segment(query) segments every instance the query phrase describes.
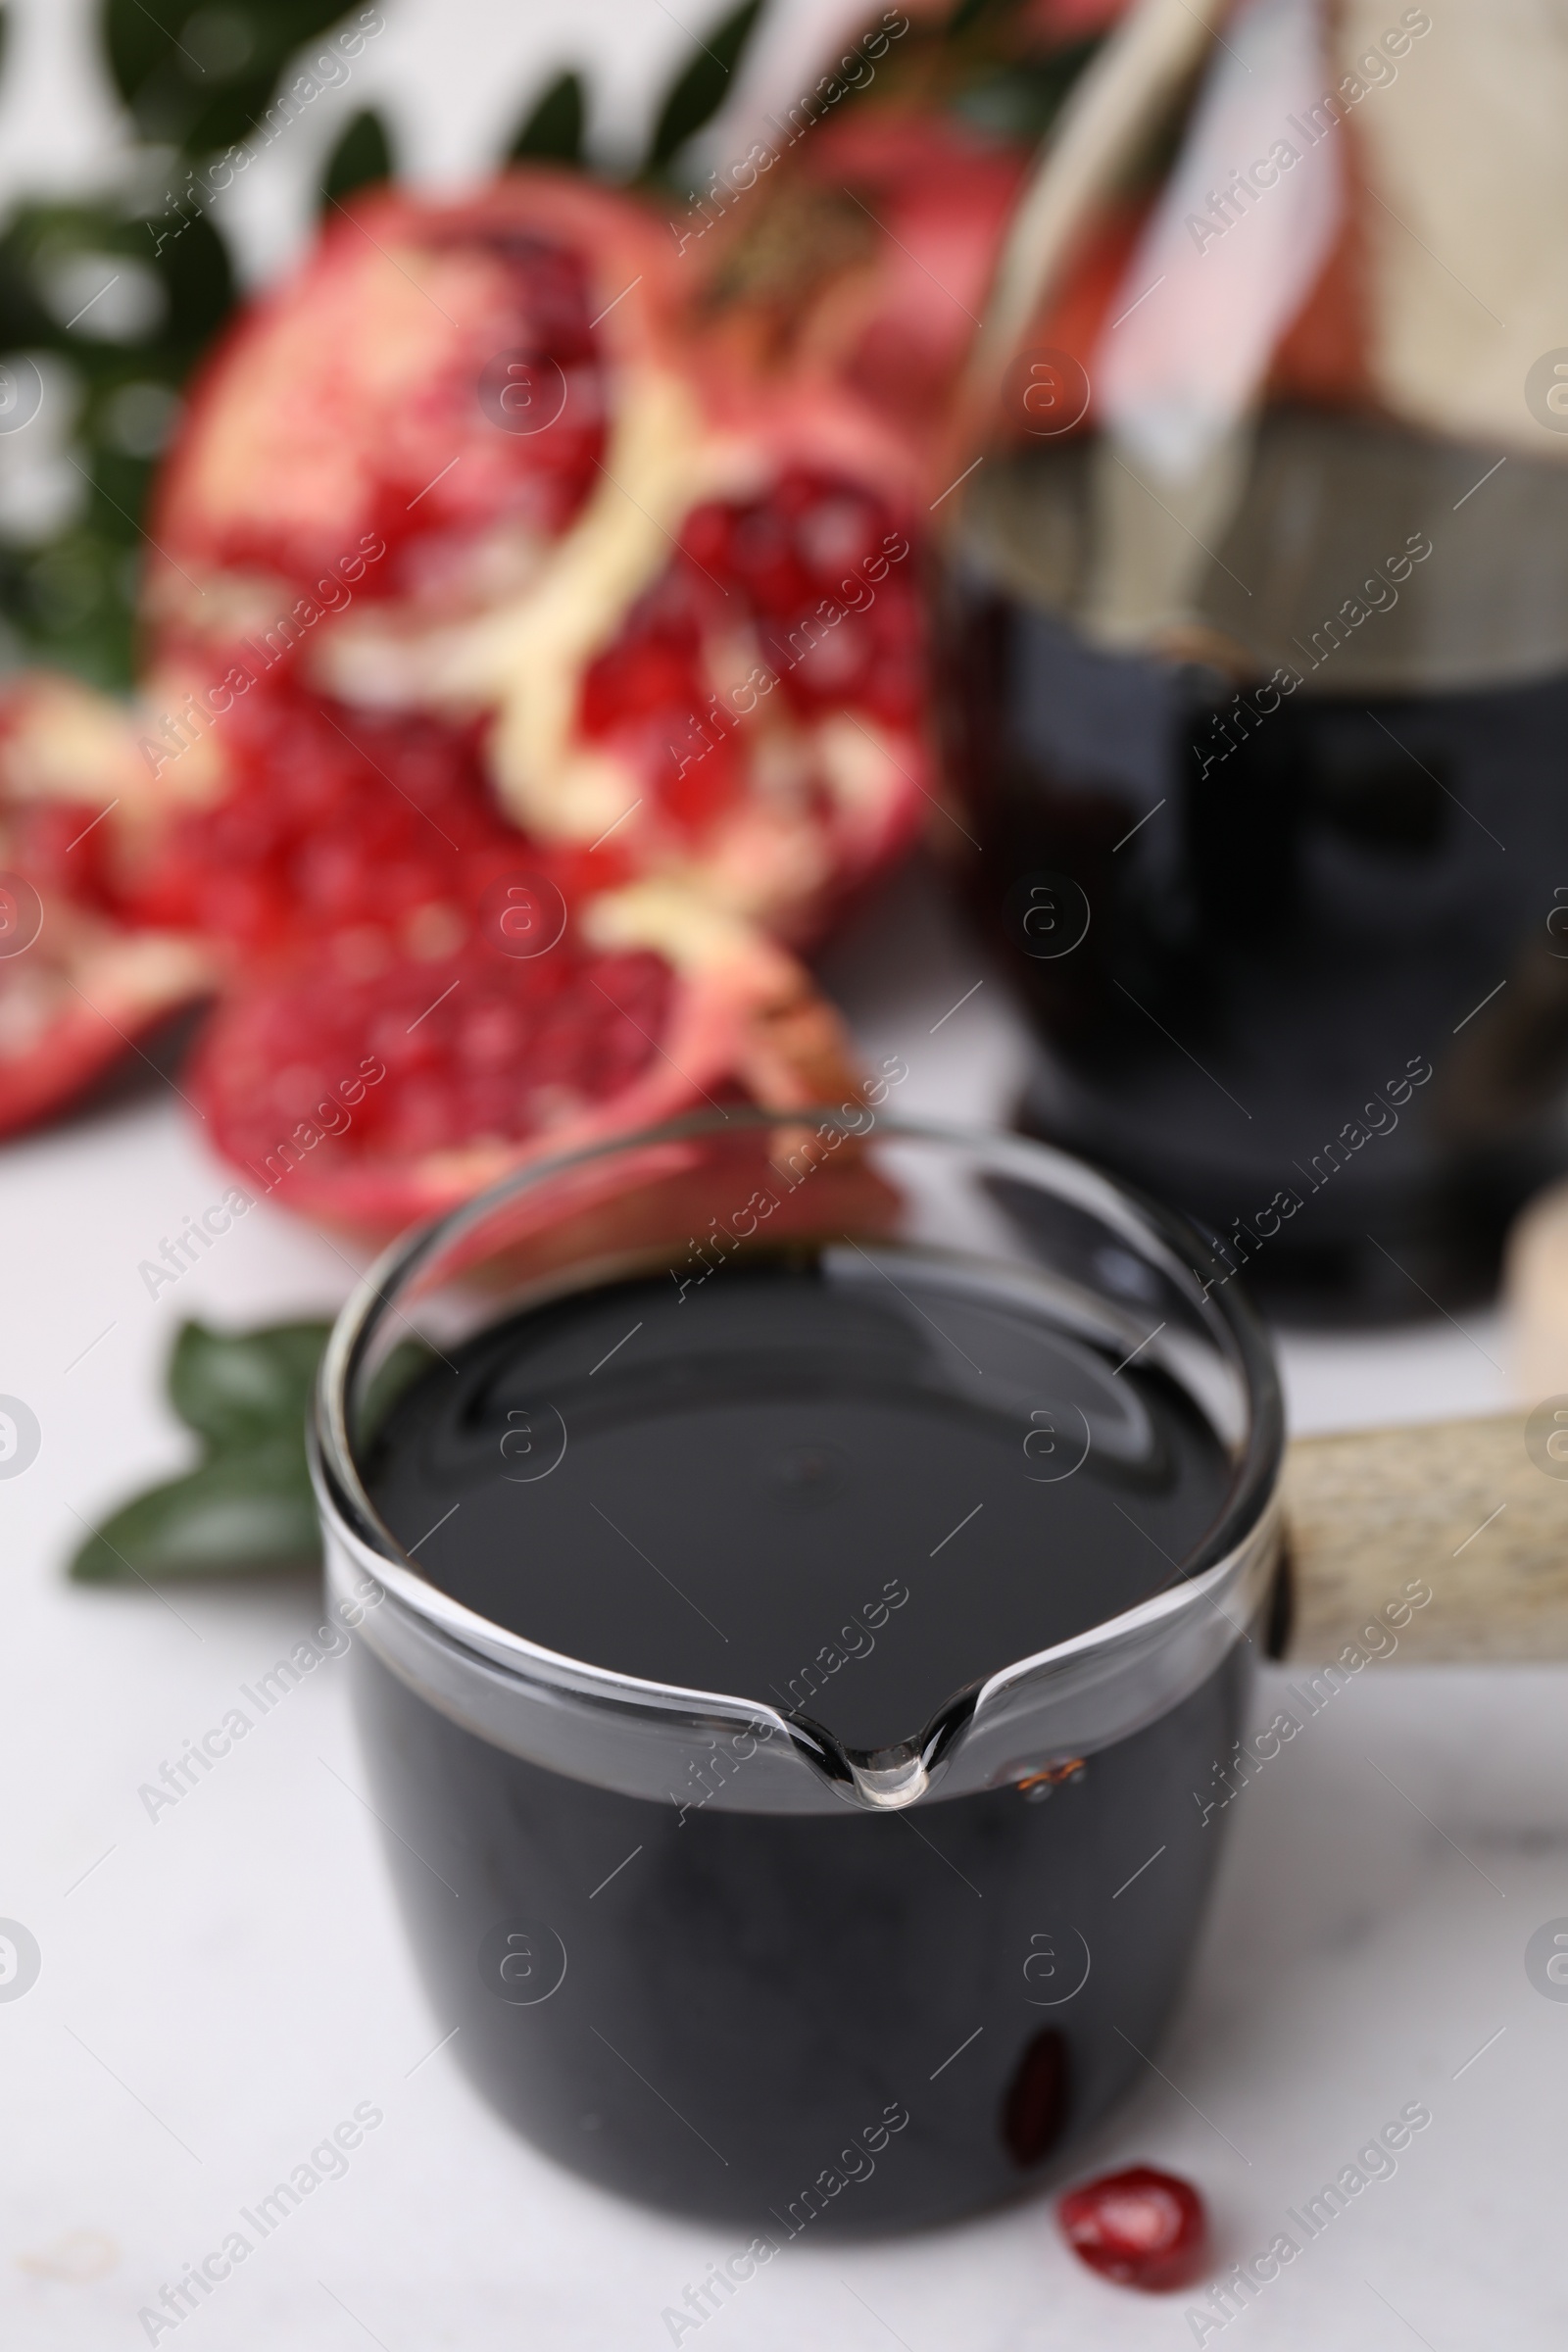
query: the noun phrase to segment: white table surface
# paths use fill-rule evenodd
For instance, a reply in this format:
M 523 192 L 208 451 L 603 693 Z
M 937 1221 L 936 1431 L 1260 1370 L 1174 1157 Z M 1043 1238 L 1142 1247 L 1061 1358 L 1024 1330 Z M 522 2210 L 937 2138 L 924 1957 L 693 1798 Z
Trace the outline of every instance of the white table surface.
M 458 2074 L 403 1948 L 337 1664 L 311 1676 L 178 1807 L 149 1822 L 135 1790 L 316 1620 L 308 1585 L 130 1592 L 71 1588 L 61 1570 L 82 1521 L 188 1457 L 160 1394 L 161 1367 L 178 1318 L 196 1313 L 226 1324 L 332 1308 L 352 1277 L 336 1248 L 263 1204 L 155 1304 L 137 1281 L 136 1262 L 225 1183 L 179 1102 L 158 1089 L 141 1102 L 0 1152 L 0 1230 L 6 1238 L 0 1390 L 24 1396 L 43 1428 L 37 1461 L 0 1488 L 5 1820 L 0 1913 L 29 1927 L 43 1955 L 37 1984 L 0 2009 L 0 2307 L 7 2342 L 31 2352 L 108 2352 L 147 2340 L 136 2314 L 362 2100 L 385 2111 L 342 2180 L 327 2183 L 176 2331 L 185 2352 L 348 2352 L 370 2337 L 390 2352 L 441 2347 L 633 2352 L 669 2342 L 660 2315 L 730 2241 L 611 2200 L 555 2169 L 493 2120 Z M 1561 2230 L 1568 2010 L 1532 1990 L 1522 1961 L 1530 1931 L 1568 1908 L 1568 1683 L 1560 1670 L 1421 1670 L 1391 1662 L 1369 1668 L 1237 1804 L 1218 1901 L 1161 2067 L 1082 2153 L 1082 2170 L 1147 2158 L 1202 2184 L 1230 2261 L 1265 2247 L 1284 2218 L 1409 2100 L 1430 2105 L 1433 2127 L 1233 2326 L 1254 2348 L 1561 2347 L 1568 2326 Z M 1061 2245 L 1047 2196 L 985 2221 L 881 2246 L 789 2248 L 703 2331 L 713 2352 L 956 2352 L 1175 2346 L 1193 2341 L 1184 2298 L 1142 2298 L 1095 2280 Z M 1021 1049 L 994 977 L 932 1035 L 932 1026 L 986 968 L 912 879 L 837 950 L 831 970 L 869 1051 L 907 1057 L 903 1106 L 965 1119 L 1003 1109 Z M 1504 1398 L 1502 1336 L 1491 1320 L 1354 1341 L 1286 1339 L 1282 1349 L 1298 1428 L 1487 1406 Z

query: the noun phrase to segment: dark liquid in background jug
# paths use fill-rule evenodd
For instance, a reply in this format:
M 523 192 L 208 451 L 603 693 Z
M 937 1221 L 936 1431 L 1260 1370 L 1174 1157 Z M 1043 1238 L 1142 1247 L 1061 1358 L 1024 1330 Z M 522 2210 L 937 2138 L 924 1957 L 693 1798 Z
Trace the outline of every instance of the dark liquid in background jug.
M 941 628 L 947 759 L 983 853 L 965 857 L 970 895 L 1033 1012 L 1043 1040 L 1020 1123 L 1119 1172 L 1217 1229 L 1253 1286 L 1284 1310 L 1399 1316 L 1485 1293 L 1507 1217 L 1568 1158 L 1568 470 L 1516 455 L 1431 443 L 1392 426 L 1298 410 L 1265 415 L 1229 514 L 1195 564 L 1193 660 L 1112 648 L 1085 622 L 1098 548 L 1094 441 L 1045 443 L 980 470 L 944 584 Z
M 459 1728 L 356 1649 L 390 1859 L 439 2017 L 463 2027 L 453 2051 L 488 2099 L 550 2154 L 625 2194 L 723 2217 L 773 2241 L 945 2218 L 1017 2191 L 1140 2073 L 1176 1993 L 1220 1841 L 1200 1808 L 1237 1730 L 1246 1642 L 1189 1699 L 1052 1791 L 1012 1787 L 901 1813 L 778 1816 L 721 1810 L 711 1793 L 746 1767 L 731 1751 L 660 1800 L 621 1796 L 526 1764 Z M 1103 1620 L 1170 1583 L 1223 1507 L 1231 1463 L 1193 1402 L 1159 1371 L 1116 1362 L 1032 1305 L 967 1291 L 944 1259 L 844 1249 L 735 1264 L 681 1300 L 670 1281 L 617 1283 L 485 1330 L 416 1381 L 379 1430 L 365 1469 L 378 1511 L 438 1586 L 496 1623 L 564 1653 L 644 1677 L 773 1703 L 865 1751 L 919 1734 L 939 1708 L 1004 1666 Z M 518 1936 L 511 1989 L 496 1974 L 509 1933 Z

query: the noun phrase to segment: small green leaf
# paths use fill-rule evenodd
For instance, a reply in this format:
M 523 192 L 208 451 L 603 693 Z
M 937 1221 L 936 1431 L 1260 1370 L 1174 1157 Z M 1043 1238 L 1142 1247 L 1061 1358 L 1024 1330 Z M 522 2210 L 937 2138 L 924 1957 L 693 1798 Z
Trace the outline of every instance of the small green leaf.
M 334 0 L 100 0 L 99 24 L 106 64 L 143 140 L 177 147 L 185 156 L 204 155 L 255 137 L 276 135 L 267 113 L 275 102 L 283 110 L 270 122 L 280 127 L 322 88 L 340 86 L 346 76 L 341 35 L 354 30 L 355 18 Z
M 271 1571 L 319 1563 L 320 1549 L 315 1501 L 306 1471 L 302 1433 L 247 1448 L 220 1453 L 191 1473 L 135 1497 L 83 1542 L 71 1563 L 70 1575 L 77 1581 L 105 1583 Z
M 169 327 L 165 340 L 181 374 L 185 372 L 227 318 L 235 302 L 235 285 L 227 249 L 211 219 L 199 211 L 187 210 L 137 224 L 166 286 L 170 309 Z
M 988 16 L 1006 16 L 1009 12 L 1008 0 L 960 0 L 947 21 L 944 31 L 948 40 L 954 40 L 970 31 Z
M 245 1447 L 285 1433 L 300 1449 L 317 1369 L 330 1327 L 319 1321 L 270 1326 L 239 1334 L 216 1332 L 194 1322 L 183 1324 L 176 1340 L 168 1379 L 170 1399 L 182 1420 L 217 1448 Z
M 374 110 L 365 109 L 355 115 L 330 154 L 322 183 L 320 208 L 324 215 L 358 189 L 386 182 L 395 174 L 390 136 L 382 119 Z
M 699 46 L 666 94 L 642 170 L 645 176 L 662 172 L 678 150 L 717 113 L 731 89 L 734 74 L 761 12 L 762 0 L 744 0 Z
M 114 692 L 130 686 L 134 673 L 134 601 L 144 540 L 138 528 L 156 467 L 157 450 L 127 442 L 116 397 L 134 384 L 177 393 L 197 357 L 231 308 L 233 289 L 226 252 L 216 227 L 183 196 L 177 171 L 143 218 L 134 202 L 54 201 L 20 203 L 0 226 L 0 365 L 26 377 L 37 354 L 50 354 L 43 425 L 50 444 L 70 450 L 74 502 L 43 542 L 0 544 L 0 630 L 17 656 L 72 670 Z M 88 331 L 111 315 L 102 303 L 69 324 L 91 287 L 93 266 L 120 282 L 110 290 L 114 301 L 136 296 L 111 335 Z M 72 291 L 73 276 L 85 273 L 83 292 Z
M 319 1535 L 307 1456 L 306 1428 L 318 1368 L 331 1326 L 319 1321 L 302 1321 L 226 1334 L 190 1321 L 180 1328 L 170 1362 L 167 1387 L 175 1411 L 204 1441 L 207 1457 L 194 1471 L 130 1499 L 80 1544 L 69 1570 L 76 1581 L 107 1583 L 272 1571 L 319 1563 Z M 360 1436 L 374 1430 L 400 1395 L 437 1359 L 434 1349 L 412 1338 L 396 1344 L 368 1381 L 355 1419 Z
M 552 163 L 581 167 L 585 160 L 583 150 L 586 108 L 585 86 L 579 73 L 567 71 L 548 87 L 522 123 L 507 155 L 510 162 Z

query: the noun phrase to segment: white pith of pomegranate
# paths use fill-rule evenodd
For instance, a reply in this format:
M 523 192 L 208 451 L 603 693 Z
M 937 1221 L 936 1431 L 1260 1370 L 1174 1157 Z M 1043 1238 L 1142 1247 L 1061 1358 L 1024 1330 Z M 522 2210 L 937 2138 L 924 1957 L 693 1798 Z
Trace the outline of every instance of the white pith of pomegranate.
M 357 602 L 404 598 L 443 610 L 486 604 L 566 527 L 591 493 L 611 426 L 612 372 L 662 346 L 671 287 L 668 244 L 642 209 L 572 174 L 536 172 L 496 181 L 470 199 L 436 205 L 392 192 L 364 197 L 331 221 L 303 265 L 242 315 L 193 385 L 188 419 L 162 476 L 152 529 L 160 550 L 148 577 L 149 616 L 159 630 L 219 641 L 271 615 L 279 586 L 304 594 L 370 537 L 386 549 L 348 583 Z M 516 354 L 516 376 L 492 383 L 485 370 Z
M 151 778 L 137 755 L 128 713 L 73 680 L 24 672 L 0 692 L 0 1135 L 20 1130 L 59 1111 L 136 1049 L 136 1043 L 181 1007 L 199 1000 L 213 986 L 214 960 L 199 943 L 159 930 L 126 928 L 119 905 L 119 863 L 126 841 L 150 821 Z
M 333 228 L 296 275 L 245 319 L 199 383 L 160 495 L 148 614 L 169 707 L 224 705 L 181 761 L 227 762 L 213 802 L 279 760 L 262 749 L 256 708 L 329 711 L 340 724 L 416 713 L 473 746 L 495 809 L 545 851 L 579 866 L 576 896 L 662 872 L 798 942 L 819 932 L 830 908 L 900 852 L 911 835 L 928 778 L 920 676 L 922 630 L 908 451 L 861 406 L 831 386 L 770 387 L 672 331 L 679 299 L 693 291 L 666 232 L 633 201 L 536 171 L 514 174 L 457 207 L 384 197 Z M 549 373 L 563 406 L 538 431 L 514 431 L 486 405 L 487 367 L 507 348 L 537 352 L 527 399 Z

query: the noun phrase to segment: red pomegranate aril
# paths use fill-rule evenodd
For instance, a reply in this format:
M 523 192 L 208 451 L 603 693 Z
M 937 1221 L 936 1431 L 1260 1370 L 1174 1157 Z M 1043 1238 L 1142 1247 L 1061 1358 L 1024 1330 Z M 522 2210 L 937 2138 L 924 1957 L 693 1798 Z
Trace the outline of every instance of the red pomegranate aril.
M 587 671 L 582 692 L 581 720 L 586 733 L 599 736 L 625 719 L 694 709 L 694 684 L 700 673 L 701 650 L 694 624 L 660 615 L 641 636 L 623 634 L 611 658 L 598 661 Z
M 1059 2223 L 1070 2246 L 1087 2266 L 1112 2281 L 1154 2293 L 1186 2287 L 1202 2271 L 1208 2252 L 1206 2210 L 1198 2191 L 1181 2178 L 1144 2165 L 1096 2179 L 1064 2194 L 1058 2208 Z
M 315 965 L 228 1014 L 222 1059 L 205 1081 L 219 1102 L 223 1142 L 241 1157 L 262 1163 L 322 1096 L 352 1077 L 367 1059 L 384 1065 L 385 1079 L 369 1084 L 343 1132 L 320 1148 L 335 1158 L 458 1149 L 480 1139 L 521 1143 L 537 1129 L 531 1103 L 542 1088 L 596 1102 L 654 1057 L 671 979 L 666 965 L 643 953 L 586 960 L 565 947 L 534 961 L 512 961 L 471 941 L 458 956 L 427 963 L 406 962 L 358 984 L 345 976 L 325 991 Z M 638 1027 L 617 1008 L 621 1001 L 637 1009 Z
M 681 548 L 706 572 L 720 576 L 733 571 L 731 545 L 735 522 L 735 510 L 721 504 L 697 506 L 687 517 L 681 535 Z
M 785 516 L 765 506 L 741 514 L 730 538 L 730 559 L 736 575 L 759 605 L 774 611 L 794 605 L 810 586 L 794 547 Z
M 514 958 L 477 927 L 444 959 L 366 958 L 367 936 L 346 932 L 236 976 L 202 1039 L 189 1081 L 217 1148 L 283 1206 L 360 1234 L 387 1238 L 420 1216 L 440 1212 L 519 1164 L 657 1124 L 701 1103 L 752 1100 L 783 1108 L 848 1097 L 857 1085 L 842 1029 L 800 964 L 763 935 L 666 884 L 647 882 L 591 901 L 545 953 Z
M 823 502 L 813 511 L 808 509 L 798 522 L 795 537 L 802 558 L 817 584 L 830 590 L 875 553 L 880 534 L 878 517 L 870 500 L 843 495 Z
M 681 541 L 689 563 L 729 587 L 723 619 L 733 624 L 737 589 L 750 605 L 764 662 L 781 682 L 788 704 L 807 717 L 859 705 L 895 727 L 916 728 L 924 706 L 924 684 L 919 665 L 923 629 L 917 579 L 890 507 L 852 484 L 798 465 L 786 469 L 764 499 L 741 507 L 698 509 L 688 520 Z M 628 655 L 626 632 L 598 666 L 609 680 Z M 704 710 L 699 658 L 693 653 L 690 710 Z M 738 769 L 730 794 L 744 788 L 744 770 Z M 906 552 L 895 567 L 891 551 L 903 544 Z M 875 581 L 867 567 L 878 560 L 882 576 Z
M 664 229 L 639 207 L 573 174 L 537 172 L 508 177 L 452 206 L 392 195 L 358 199 L 352 221 L 337 217 L 290 283 L 245 313 L 204 371 L 160 486 L 152 607 L 159 626 L 212 627 L 187 584 L 213 568 L 279 574 L 304 592 L 368 533 L 379 535 L 383 552 L 350 580 L 361 603 L 461 584 L 476 544 L 499 522 L 552 539 L 569 526 L 601 476 L 615 363 L 657 343 L 675 279 Z
M 334 704 L 289 679 L 261 684 L 225 716 L 220 743 L 231 778 L 226 799 L 176 818 L 131 896 L 130 911 L 142 921 L 201 933 L 241 954 L 265 954 L 327 934 L 378 930 L 416 954 L 450 952 L 491 875 L 518 864 L 519 836 L 496 809 L 481 768 L 475 730 L 410 716 L 393 721 Z M 440 923 L 429 920 L 430 909 L 446 909 Z
M 682 774 L 679 760 L 668 762 L 669 781 L 664 790 L 664 806 L 671 818 L 690 837 L 700 838 L 706 827 L 716 823 L 726 808 L 744 797 L 743 752 L 734 740 L 735 729 L 710 710 L 703 719 L 703 734 L 693 746 L 694 755 Z
M 473 909 L 441 855 L 498 852 L 519 829 L 550 846 L 553 871 L 571 902 L 662 872 L 804 946 L 841 901 L 901 851 L 914 829 L 928 756 L 912 675 L 922 631 L 913 564 L 887 560 L 920 510 L 908 447 L 839 389 L 776 388 L 716 346 L 687 315 L 696 282 L 641 204 L 549 172 L 525 171 L 452 206 L 406 197 L 366 199 L 230 337 L 204 376 L 161 483 L 148 629 L 176 709 L 233 659 L 253 678 L 213 725 L 209 750 L 230 772 L 218 806 L 184 818 L 134 914 L 222 938 L 237 962 L 340 932 L 378 927 L 416 956 L 403 919 L 435 899 Z M 507 686 L 460 637 L 492 598 L 510 599 L 590 501 L 626 404 L 690 368 L 691 431 L 730 451 L 718 475 L 752 484 L 746 495 L 703 504 L 672 528 L 671 559 L 628 612 L 606 605 L 596 655 L 576 676 L 569 738 L 546 759 L 522 752 Z M 293 649 L 262 673 L 255 639 L 237 637 L 241 598 L 191 598 L 191 582 L 272 573 L 309 592 L 319 560 L 378 535 L 382 545 Z M 590 800 L 551 807 L 552 760 L 566 780 L 586 747 L 626 778 L 625 822 L 608 832 Z M 478 662 L 471 701 L 417 658 L 429 633 L 451 627 L 457 662 Z M 263 870 L 263 891 L 236 903 L 220 877 L 236 864 Z M 410 309 L 408 256 L 417 256 L 442 299 Z M 549 431 L 524 429 L 548 380 L 565 403 Z M 377 715 L 347 698 L 380 693 L 383 678 L 414 707 Z M 394 401 L 376 356 L 387 339 L 407 367 Z M 815 729 L 840 713 L 866 725 L 867 746 Z M 502 378 L 514 366 L 528 379 L 519 401 Z

